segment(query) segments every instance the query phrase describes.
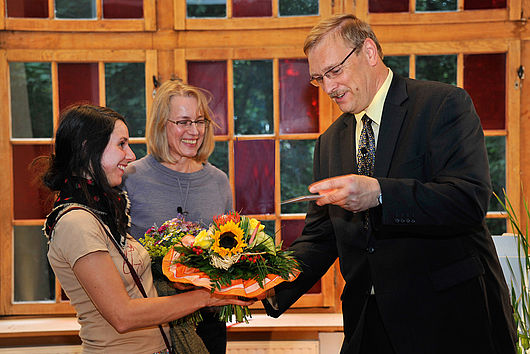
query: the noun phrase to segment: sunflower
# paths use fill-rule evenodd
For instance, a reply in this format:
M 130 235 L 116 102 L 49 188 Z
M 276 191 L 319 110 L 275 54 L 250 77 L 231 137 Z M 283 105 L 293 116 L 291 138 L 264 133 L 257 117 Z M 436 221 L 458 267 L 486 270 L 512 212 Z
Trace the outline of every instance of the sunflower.
M 243 247 L 247 246 L 243 239 L 244 231 L 239 227 L 239 223 L 235 223 L 231 220 L 221 225 L 219 225 L 219 229 L 215 231 L 213 236 L 214 242 L 212 246 L 212 250 L 224 258 L 228 258 L 236 254 L 243 252 Z

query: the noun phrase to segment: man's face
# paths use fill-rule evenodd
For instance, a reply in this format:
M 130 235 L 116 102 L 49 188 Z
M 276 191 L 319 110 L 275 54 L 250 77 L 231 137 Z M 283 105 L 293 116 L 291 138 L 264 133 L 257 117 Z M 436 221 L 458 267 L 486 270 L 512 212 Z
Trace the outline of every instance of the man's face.
M 374 95 L 369 91 L 373 85 L 370 80 L 371 72 L 365 49 L 365 42 L 342 64 L 340 73 L 332 79 L 324 76 L 321 86 L 324 91 L 335 101 L 343 112 L 356 113 L 363 111 L 371 102 Z M 346 45 L 343 40 L 333 34 L 330 34 L 325 37 L 314 47 L 308 52 L 308 56 L 309 69 L 311 77 L 316 77 L 321 76 L 329 70 L 344 60 L 352 50 L 353 48 Z

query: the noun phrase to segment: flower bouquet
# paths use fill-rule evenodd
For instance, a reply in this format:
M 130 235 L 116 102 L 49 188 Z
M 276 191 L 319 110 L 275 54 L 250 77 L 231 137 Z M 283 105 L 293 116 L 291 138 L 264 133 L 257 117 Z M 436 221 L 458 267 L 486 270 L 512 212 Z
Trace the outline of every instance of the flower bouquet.
M 163 258 L 174 245 L 180 244 L 182 239 L 187 236 L 192 237 L 198 234 L 203 229 L 198 224 L 191 222 L 185 221 L 183 214 L 178 214 L 175 218 L 164 222 L 160 227 L 154 226 L 147 230 L 143 238 L 138 239 L 148 252 L 151 258 L 151 265 L 154 284 L 157 290 L 159 296 L 167 296 L 182 292 L 171 286 L 169 280 L 164 274 L 162 267 Z M 201 321 L 200 313 L 198 312 L 175 321 L 177 324 L 188 322 L 196 323 Z
M 197 235 L 189 234 L 181 238 L 181 242 L 174 245 L 165 256 L 162 262 L 162 269 L 165 276 L 171 281 L 191 284 L 208 288 L 214 293 L 221 295 L 232 295 L 250 298 L 258 296 L 283 281 L 294 281 L 300 272 L 300 267 L 289 251 L 281 250 L 281 244 L 277 245 L 272 237 L 264 232 L 264 227 L 257 219 L 241 216 L 235 212 L 215 217 L 209 230 L 201 230 Z M 246 306 L 230 305 L 221 306 L 219 316 L 220 320 L 227 322 L 232 321 L 235 315 L 235 322 L 248 322 L 247 317 L 251 316 L 250 311 Z

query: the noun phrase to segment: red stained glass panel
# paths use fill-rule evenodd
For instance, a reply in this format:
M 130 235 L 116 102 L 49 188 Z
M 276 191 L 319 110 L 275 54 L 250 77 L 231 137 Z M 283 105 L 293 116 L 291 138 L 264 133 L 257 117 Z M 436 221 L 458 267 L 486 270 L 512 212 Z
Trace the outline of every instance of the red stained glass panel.
M 280 133 L 284 134 L 293 133 L 317 133 L 319 128 L 318 113 L 318 88 L 310 84 L 308 80 L 309 76 L 309 72 L 307 60 L 303 59 L 280 60 L 279 64 L 280 74 Z
M 143 0 L 103 0 L 103 18 L 143 18 Z
M 381 13 L 402 12 L 409 12 L 409 0 L 376 0 L 369 0 L 369 12 L 374 13 Z M 416 0 L 410 0 L 411 2 Z
M 505 129 L 506 91 L 505 75 L 506 67 L 506 53 L 497 53 L 495 54 L 476 54 L 464 55 L 464 88 L 470 95 L 474 103 L 477 112 L 481 120 L 483 129 Z
M 465 0 L 464 3 L 464 10 L 490 9 L 505 8 L 506 8 L 507 4 L 507 0 Z
M 285 249 L 289 247 L 294 241 L 297 238 L 301 235 L 305 224 L 305 220 L 282 220 L 281 227 L 281 236 L 283 241 L 282 248 Z M 321 279 L 306 293 L 321 293 Z
M 235 209 L 243 214 L 270 214 L 274 213 L 274 190 L 275 178 L 274 141 L 270 140 L 246 140 L 242 141 L 235 141 L 234 146 L 235 172 L 235 197 L 236 205 Z
M 14 212 L 14 219 L 43 219 L 51 210 L 51 204 L 46 204 L 51 202 L 50 193 L 46 188 L 40 187 L 38 183 L 34 183 L 35 173 L 29 169 L 31 163 L 36 157 L 45 155 L 49 156 L 51 152 L 51 145 L 13 145 L 13 154 Z
M 59 109 L 61 110 L 70 105 L 76 103 L 89 103 L 99 105 L 98 63 L 58 63 L 58 70 L 59 96 Z
M 37 18 L 48 18 L 48 0 L 7 0 L 7 16 L 10 17 Z
M 226 61 L 206 61 L 204 62 L 187 62 L 188 78 L 188 83 L 195 86 L 208 90 L 212 95 L 212 99 L 209 104 L 210 108 L 214 114 L 214 119 L 218 126 L 213 132 L 217 135 L 228 135 L 227 110 L 227 66 Z
M 272 16 L 272 0 L 232 0 L 233 17 L 268 17 Z

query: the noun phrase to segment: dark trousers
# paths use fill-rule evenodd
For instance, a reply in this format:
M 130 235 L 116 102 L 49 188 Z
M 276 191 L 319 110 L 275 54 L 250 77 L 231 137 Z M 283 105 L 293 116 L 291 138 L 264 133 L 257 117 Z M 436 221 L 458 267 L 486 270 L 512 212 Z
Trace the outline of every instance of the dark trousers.
M 226 352 L 227 338 L 226 323 L 218 320 L 217 315 L 214 308 L 205 308 L 200 311 L 203 318 L 203 320 L 197 327 L 196 331 L 203 341 L 206 347 L 211 354 L 225 354 Z
M 360 353 L 363 354 L 396 354 L 391 344 L 390 340 L 386 331 L 379 312 L 375 296 L 369 296 L 365 316 L 364 327 L 361 344 Z

